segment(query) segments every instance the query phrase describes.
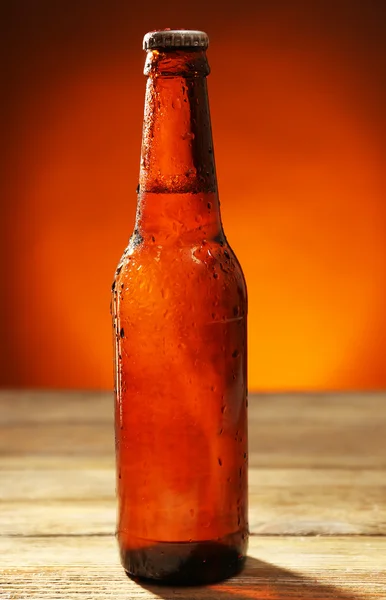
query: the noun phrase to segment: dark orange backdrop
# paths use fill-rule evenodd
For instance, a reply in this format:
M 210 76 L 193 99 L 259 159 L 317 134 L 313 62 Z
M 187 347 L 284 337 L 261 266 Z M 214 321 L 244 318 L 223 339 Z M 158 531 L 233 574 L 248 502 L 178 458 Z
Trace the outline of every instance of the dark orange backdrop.
M 219 2 L 148 1 L 138 8 L 131 1 L 10 1 L 2 19 L 4 107 L 1 114 L 3 149 L 1 265 L 2 269 L 1 321 L 2 339 L 0 374 L 2 385 L 84 388 L 111 388 L 112 382 L 109 294 L 114 268 L 132 230 L 135 210 L 144 90 L 142 36 L 147 30 L 166 26 L 201 28 L 210 33 L 210 96 L 223 219 L 226 232 L 244 267 L 249 289 L 250 389 L 386 388 L 386 345 L 385 62 L 386 35 L 384 2 L 343 0 Z

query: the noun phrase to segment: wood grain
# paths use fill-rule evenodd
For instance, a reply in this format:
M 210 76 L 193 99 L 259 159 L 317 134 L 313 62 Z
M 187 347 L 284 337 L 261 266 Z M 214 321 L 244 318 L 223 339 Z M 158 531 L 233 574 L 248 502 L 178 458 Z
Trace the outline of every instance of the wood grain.
M 60 537 L 24 538 L 22 547 L 18 538 L 0 538 L 0 550 L 2 558 L 2 573 L 0 584 L 2 599 L 72 600 L 87 599 L 104 600 L 111 597 L 117 600 L 161 598 L 168 600 L 174 599 L 201 600 L 297 599 L 344 600 L 386 598 L 386 538 L 274 538 L 252 537 L 247 568 L 240 576 L 224 583 L 208 587 L 183 589 L 153 586 L 145 588 L 127 578 L 119 564 L 115 540 L 112 536 L 104 537 Z
M 250 441 L 250 465 L 262 467 L 363 468 L 386 468 L 386 394 L 315 395 L 251 395 L 249 411 Z M 2 434 L 0 440 L 0 456 L 18 456 L 33 455 L 44 456 L 83 455 L 94 456 L 113 455 L 113 399 L 110 393 L 84 393 L 78 394 L 39 392 L 1 392 L 1 412 Z
M 187 590 L 164 588 L 145 589 L 126 578 L 119 564 L 115 541 L 114 454 L 111 393 L 19 392 L 0 392 L 0 550 L 2 558 L 0 573 L 0 599 L 46 599 L 165 598 L 216 599 L 221 600 L 258 598 L 267 599 L 357 599 L 386 598 L 386 394 L 282 395 L 253 396 L 250 400 L 250 523 L 252 534 L 247 568 L 241 576 L 220 585 Z
M 386 473 L 375 471 L 288 469 L 261 469 L 251 468 L 249 474 L 250 509 L 249 514 L 251 532 L 275 535 L 316 535 L 321 534 L 362 535 L 386 534 Z M 76 468 L 71 468 L 67 458 L 64 463 L 58 460 L 54 466 L 50 460 L 45 469 L 40 461 L 40 469 L 5 469 L 1 472 L 0 507 L 0 531 L 9 535 L 43 535 L 55 533 L 113 533 L 115 524 L 114 464 L 102 467 L 77 458 Z M 7 463 L 4 459 L 0 463 L 0 467 Z

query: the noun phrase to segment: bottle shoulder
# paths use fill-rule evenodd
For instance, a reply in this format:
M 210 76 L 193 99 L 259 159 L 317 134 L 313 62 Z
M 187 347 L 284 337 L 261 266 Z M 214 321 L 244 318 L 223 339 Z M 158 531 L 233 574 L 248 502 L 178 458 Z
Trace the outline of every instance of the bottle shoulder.
M 119 277 L 121 274 L 126 275 L 134 273 L 144 269 L 150 272 L 154 270 L 165 270 L 169 272 L 172 265 L 180 271 L 184 268 L 192 268 L 198 271 L 204 269 L 213 274 L 215 279 L 224 274 L 242 274 L 242 268 L 233 250 L 227 241 L 206 240 L 193 243 L 177 243 L 161 245 L 152 242 L 128 244 L 116 269 L 115 278 Z
M 182 291 L 185 298 L 187 290 L 191 296 L 233 294 L 246 299 L 246 285 L 244 275 L 239 262 L 234 252 L 226 240 L 202 240 L 195 243 L 177 243 L 161 245 L 154 243 L 145 242 L 134 244 L 130 243 L 123 255 L 116 271 L 113 288 L 125 288 L 132 295 L 138 297 L 147 292 L 153 294 L 154 290 L 163 289 L 176 296 Z

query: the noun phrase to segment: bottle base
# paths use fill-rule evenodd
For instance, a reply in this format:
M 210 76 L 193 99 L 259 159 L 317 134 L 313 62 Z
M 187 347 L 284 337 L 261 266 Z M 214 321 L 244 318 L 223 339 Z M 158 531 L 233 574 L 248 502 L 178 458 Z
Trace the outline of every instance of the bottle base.
M 179 543 L 175 542 L 160 542 L 150 546 L 127 549 L 121 549 L 121 560 L 127 575 L 132 579 L 155 584 L 189 586 L 210 584 L 227 579 L 240 573 L 245 563 L 247 540 L 245 539 L 242 544 L 231 545 L 222 541 L 206 541 Z

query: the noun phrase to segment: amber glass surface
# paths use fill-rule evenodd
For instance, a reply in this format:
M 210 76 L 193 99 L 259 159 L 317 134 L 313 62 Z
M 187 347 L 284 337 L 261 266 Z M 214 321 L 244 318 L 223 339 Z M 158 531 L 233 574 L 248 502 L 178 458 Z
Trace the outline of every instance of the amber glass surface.
M 193 584 L 210 582 L 225 578 L 239 571 L 242 566 L 247 546 L 247 481 L 246 286 L 241 268 L 225 237 L 221 224 L 206 83 L 208 68 L 205 51 L 193 50 L 148 51 L 145 69 L 147 81 L 137 216 L 134 232 L 118 266 L 113 286 L 113 314 L 115 349 L 116 402 L 115 406 L 118 512 L 117 533 L 123 565 L 130 576 L 173 583 Z

